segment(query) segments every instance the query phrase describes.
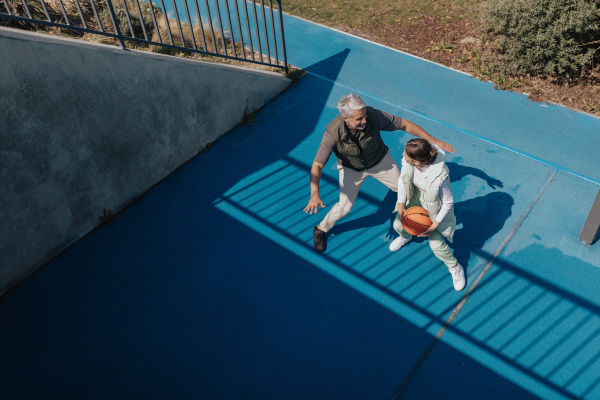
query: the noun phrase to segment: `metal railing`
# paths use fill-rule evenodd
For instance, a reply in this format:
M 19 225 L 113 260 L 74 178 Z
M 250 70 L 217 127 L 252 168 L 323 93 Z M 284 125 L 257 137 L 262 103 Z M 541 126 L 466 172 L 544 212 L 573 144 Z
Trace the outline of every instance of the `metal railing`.
M 169 5 L 163 0 L 154 0 L 160 4 L 146 0 L 81 0 L 0 0 L 0 22 L 4 19 L 26 28 L 31 25 L 42 25 L 56 27 L 85 36 L 91 34 L 110 38 L 126 50 L 126 42 L 136 43 L 130 47 L 149 47 L 151 51 L 166 53 L 173 52 L 196 53 L 270 66 L 288 71 L 283 24 L 281 1 L 276 0 L 275 8 L 272 0 L 171 0 Z

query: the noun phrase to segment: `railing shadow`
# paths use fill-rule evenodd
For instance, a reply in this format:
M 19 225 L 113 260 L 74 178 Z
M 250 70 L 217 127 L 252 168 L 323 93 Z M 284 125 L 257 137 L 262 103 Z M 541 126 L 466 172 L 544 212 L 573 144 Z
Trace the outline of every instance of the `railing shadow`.
M 397 194 L 389 189 L 385 197 L 381 201 L 377 210 L 374 214 L 353 219 L 351 213 L 345 218 L 351 221 L 344 221 L 336 224 L 330 231 L 330 235 L 337 235 L 358 229 L 366 228 L 380 225 L 384 223 L 389 226 L 388 231 L 388 236 L 391 237 L 397 236 L 393 228 L 393 224 L 396 214 L 393 212 L 396 206 L 397 198 Z M 368 201 L 369 197 L 359 192 L 357 200 Z
M 450 331 L 477 348 L 488 357 L 493 358 L 565 398 L 575 399 L 598 390 L 596 381 L 587 381 L 578 377 L 594 365 L 600 354 L 596 339 L 600 331 L 600 307 L 588 300 L 528 272 L 523 268 L 497 257 L 494 261 L 495 267 L 477 287 L 478 301 L 487 305 L 467 314 L 448 327 Z M 368 217 L 358 218 L 356 224 L 370 229 L 358 235 L 349 235 L 332 250 L 319 255 L 318 267 L 326 262 L 364 282 L 354 288 L 360 291 L 375 290 L 430 321 L 422 329 L 443 325 L 456 304 L 446 300 L 453 292 L 446 273 L 441 272 L 427 246 L 420 246 L 410 252 L 393 259 L 379 236 L 385 229 L 377 229 L 373 223 L 382 219 L 377 213 Z M 457 233 L 459 242 L 466 250 L 457 250 L 458 256 L 466 258 L 470 252 L 485 260 L 492 260 L 492 254 L 481 250 L 482 244 L 500 230 L 511 214 L 512 198 L 507 193 L 496 192 L 471 200 L 461 202 L 457 214 L 465 227 Z M 247 213 L 260 224 L 268 227 L 296 247 L 302 247 L 311 252 L 311 243 L 299 240 L 301 233 L 311 227 L 300 217 L 296 217 L 304 198 L 292 203 L 276 201 L 263 193 L 264 198 L 270 200 L 268 214 L 262 211 L 265 207 L 253 202 L 251 211 L 241 199 L 251 200 L 242 190 L 220 200 Z M 307 184 L 301 180 L 289 179 L 304 168 L 301 163 L 288 158 L 287 169 L 279 168 L 279 174 L 263 184 L 258 176 L 254 182 L 270 190 L 272 195 L 287 199 Z M 282 192 L 280 184 L 296 182 Z M 251 182 L 246 182 L 248 190 L 254 186 Z M 383 204 L 391 201 L 389 193 Z M 578 388 L 576 392 L 570 386 L 577 384 Z M 581 339 L 571 340 L 576 333 Z M 352 228 L 353 221 L 345 226 Z M 565 373 L 570 377 L 565 382 Z
M 504 192 L 493 192 L 484 196 L 455 203 L 455 212 L 458 228 L 455 234 L 454 243 L 449 245 L 454 249 L 455 256 L 463 267 L 467 268 L 471 250 L 480 248 L 503 227 L 504 223 L 512 214 L 511 210 L 514 202 L 511 196 Z M 339 222 L 331 230 L 329 235 L 337 235 L 354 230 L 377 226 L 385 223 L 388 228 L 387 236 L 390 240 L 398 235 L 393 228 L 393 222 L 396 216 L 395 207 L 397 197 L 395 192 L 389 190 L 385 197 L 380 203 L 376 212 L 370 215 L 352 219 L 352 212 L 344 218 L 351 220 Z M 486 182 L 490 188 L 495 189 L 504 187 L 502 181 L 489 176 L 482 170 L 452 162 L 448 162 L 451 182 L 459 181 L 468 176 L 478 177 Z M 356 201 L 374 202 L 379 201 L 371 196 L 360 192 Z M 423 238 L 416 241 L 423 241 Z
M 340 389 L 336 381 L 349 382 L 345 372 L 360 370 L 359 380 L 390 384 L 380 377 L 399 365 L 396 359 L 381 367 L 389 342 L 402 357 L 421 351 L 456 306 L 457 296 L 428 246 L 412 246 L 391 256 L 380 236 L 388 234 L 395 194 L 388 192 L 382 200 L 366 191 L 361 193 L 356 206 L 370 206 L 374 213 L 338 224 L 338 235 L 345 238 L 323 255 L 313 251 L 310 234 L 315 219 L 301 212 L 308 199 L 308 171 L 321 133 L 315 132 L 323 115 L 337 113 L 326 106 L 335 84 L 308 76 L 298 86 L 276 98 L 257 115 L 255 125 L 240 127 L 144 197 L 139 205 L 122 214 L 116 222 L 99 230 L 30 280 L 31 297 L 13 308 L 21 293 L 16 291 L 2 299 L 2 316 L 6 326 L 0 334 L 8 346 L 2 367 L 3 393 L 37 393 L 37 398 L 73 398 L 86 392 L 92 398 L 107 398 L 117 390 L 127 397 L 185 397 L 210 394 L 233 398 L 251 388 L 256 398 L 276 398 L 294 385 L 306 391 L 306 398 L 323 398 L 324 389 Z M 600 355 L 598 343 L 600 310 L 598 305 L 573 291 L 528 272 L 525 267 L 498 257 L 469 302 L 486 305 L 460 315 L 448 329 L 481 355 L 445 345 L 444 349 L 477 360 L 499 386 L 522 385 L 485 363 L 491 359 L 556 394 L 571 399 L 595 395 L 599 391 L 600 375 L 594 368 Z M 513 199 L 504 192 L 496 192 L 456 204 L 456 215 L 463 228 L 457 232 L 455 251 L 462 263 L 472 253 L 487 261 L 493 257 L 481 247 L 501 229 L 512 213 Z M 494 189 L 502 184 L 474 168 L 450 164 L 452 182 L 469 174 L 481 177 Z M 333 76 L 343 67 L 348 49 L 312 67 Z M 323 197 L 337 197 L 338 180 L 325 173 L 322 182 Z M 384 329 L 348 340 L 351 328 L 365 326 L 365 319 Z M 363 345 L 367 336 L 371 341 L 360 368 L 352 369 L 358 351 L 350 345 Z M 581 263 L 557 253 L 551 253 L 556 263 Z M 524 261 L 545 248 L 525 249 Z M 315 147 L 300 152 L 309 134 Z M 402 342 L 397 338 L 406 331 L 412 335 Z M 325 371 L 329 382 L 314 375 Z M 89 393 L 90 382 L 97 386 L 97 392 Z M 451 379 L 454 374 L 441 374 L 440 379 Z M 472 399 L 481 399 L 481 392 L 473 392 Z M 319 331 L 308 339 L 301 335 Z M 360 302 L 362 314 L 353 309 Z M 322 383 L 313 389 L 308 383 Z
M 484 278 L 477 290 L 497 302 L 497 306 L 488 308 L 483 317 L 476 312 L 467 315 L 448 329 L 485 353 L 555 393 L 572 399 L 597 390 L 598 380 L 588 381 L 580 392 L 570 388 L 573 383 L 582 384 L 574 374 L 565 384 L 557 377 L 566 373 L 563 366 L 589 354 L 582 365 L 574 370 L 580 372 L 592 366 L 600 351 L 595 345 L 594 338 L 600 331 L 590 321 L 600 317 L 598 306 L 518 267 L 497 257 L 494 262 L 498 269 Z M 338 223 L 331 231 L 333 235 L 345 238 L 319 257 L 314 266 L 332 265 L 364 283 L 354 287 L 360 291 L 375 290 L 430 321 L 420 329 L 443 325 L 456 304 L 446 300 L 453 292 L 446 273 L 441 271 L 427 246 L 413 246 L 408 253 L 391 256 L 380 236 L 389 234 L 396 194 L 389 190 L 382 200 L 365 191 L 360 193 L 355 207 L 369 206 L 373 213 Z M 260 173 L 247 175 L 243 186 L 235 186 L 219 199 L 221 211 L 234 208 L 292 245 L 296 249 L 302 248 L 309 253 L 313 252 L 310 239 L 304 240 L 312 226 L 312 221 L 301 212 L 307 198 L 297 194 L 307 192 L 307 181 L 301 176 L 308 173 L 309 165 L 293 156 L 285 156 L 278 160 L 279 165 L 268 172 L 269 178 L 265 181 Z M 453 183 L 471 175 L 482 179 L 494 191 L 485 195 L 456 203 L 455 210 L 458 224 L 463 226 L 455 233 L 455 255 L 466 266 L 472 254 L 489 261 L 493 255 L 482 250 L 484 244 L 501 231 L 513 213 L 514 199 L 508 194 L 498 190 L 504 187 L 502 182 L 479 169 L 448 162 Z M 324 175 L 321 183 L 324 196 L 337 197 L 338 183 L 334 177 Z M 548 315 L 556 315 L 558 320 L 571 317 L 573 325 L 549 325 L 540 330 L 539 320 Z M 541 347 L 537 344 L 549 335 L 562 344 L 561 350 L 552 346 Z M 508 310 L 514 323 L 507 321 L 496 326 L 498 317 Z M 575 343 L 570 339 L 573 333 L 586 331 L 582 341 Z M 498 347 L 493 344 L 497 337 L 502 338 Z M 478 321 L 467 329 L 473 317 Z M 542 366 L 547 372 L 539 372 Z

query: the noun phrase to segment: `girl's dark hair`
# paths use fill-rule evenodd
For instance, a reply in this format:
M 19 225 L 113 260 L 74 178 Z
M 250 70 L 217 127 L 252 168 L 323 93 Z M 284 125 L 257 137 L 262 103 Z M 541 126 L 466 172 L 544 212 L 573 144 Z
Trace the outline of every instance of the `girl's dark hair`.
M 417 139 L 413 139 L 407 142 L 405 149 L 406 154 L 412 159 L 417 161 L 424 165 L 428 165 L 433 164 L 437 156 L 437 151 L 431 145 L 427 140 L 418 138 Z

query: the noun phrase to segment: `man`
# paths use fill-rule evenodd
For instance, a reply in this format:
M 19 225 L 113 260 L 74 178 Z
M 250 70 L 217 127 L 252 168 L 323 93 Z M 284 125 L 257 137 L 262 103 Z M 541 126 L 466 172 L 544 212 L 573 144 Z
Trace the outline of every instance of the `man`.
M 396 193 L 400 173 L 399 168 L 389 153 L 389 149 L 381 138 L 380 131 L 389 131 L 402 130 L 435 144 L 452 154 L 454 150 L 451 145 L 436 139 L 419 126 L 409 121 L 366 106 L 359 96 L 351 94 L 342 98 L 337 105 L 340 114 L 328 124 L 312 165 L 310 176 L 310 185 L 311 197 L 303 212 L 313 214 L 325 206 L 319 195 L 319 187 L 322 170 L 333 151 L 338 161 L 340 198 L 324 218 L 313 230 L 313 243 L 316 250 L 322 252 L 326 250 L 325 233 L 329 231 L 337 221 L 348 213 L 352 208 L 362 184 L 367 177 L 374 177 Z

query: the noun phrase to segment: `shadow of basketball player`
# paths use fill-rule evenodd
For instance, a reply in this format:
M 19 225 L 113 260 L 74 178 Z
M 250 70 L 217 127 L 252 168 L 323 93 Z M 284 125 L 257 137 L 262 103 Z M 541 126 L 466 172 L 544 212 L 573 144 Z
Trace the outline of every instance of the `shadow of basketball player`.
M 449 244 L 454 250 L 454 255 L 462 266 L 467 270 L 470 254 L 480 248 L 502 228 L 505 222 L 512 214 L 513 199 L 508 193 L 496 191 L 482 196 L 454 203 L 454 210 L 457 221 L 457 229 L 455 233 L 453 243 Z M 452 162 L 447 162 L 450 172 L 450 182 L 456 182 L 467 176 L 477 177 L 485 181 L 491 189 L 500 189 L 504 187 L 503 182 L 488 175 L 482 170 Z
M 456 230 L 453 242 L 450 246 L 454 249 L 454 254 L 460 264 L 466 269 L 471 253 L 483 247 L 486 241 L 492 237 L 502 229 L 506 221 L 512 214 L 512 207 L 514 203 L 513 197 L 504 192 L 493 192 L 486 195 L 460 202 L 455 204 L 455 213 L 457 220 L 457 225 L 462 224 L 462 228 Z
M 495 178 L 491 177 L 481 170 L 471 167 L 458 164 L 454 162 L 446 162 L 450 172 L 450 182 L 458 181 L 464 177 L 470 175 L 479 178 L 483 180 L 493 189 L 499 188 L 503 188 L 504 186 L 503 182 Z
M 506 220 L 511 216 L 514 199 L 505 192 L 495 191 L 505 186 L 502 181 L 488 175 L 482 170 L 448 161 L 451 182 L 457 182 L 468 176 L 475 177 L 485 181 L 490 188 L 494 191 L 485 195 L 454 203 L 454 211 L 457 221 L 457 229 L 454 236 L 453 243 L 448 244 L 454 250 L 454 255 L 468 274 L 468 264 L 471 253 L 477 253 L 489 239 L 502 229 Z M 387 236 L 390 240 L 395 239 L 398 235 L 393 228 L 393 223 L 397 214 L 394 212 L 397 200 L 397 194 L 389 190 L 375 213 L 355 219 L 336 224 L 327 234 L 336 235 L 358 229 L 378 226 L 387 222 L 388 228 Z M 428 238 L 413 236 L 413 244 L 426 242 Z
M 373 214 L 352 220 L 339 223 L 330 230 L 329 234 L 336 235 L 353 230 L 358 229 L 376 226 L 389 221 L 388 238 L 393 239 L 398 236 L 393 227 L 393 223 L 396 216 L 394 212 L 396 206 L 397 196 L 395 192 L 389 190 L 380 205 L 377 211 Z M 460 181 L 463 177 L 470 175 L 482 179 L 493 189 L 505 187 L 503 182 L 486 174 L 485 172 L 479 169 L 462 165 L 452 162 L 447 162 L 450 172 L 450 182 Z M 457 224 L 464 224 L 457 213 Z M 462 208 L 455 203 L 455 214 L 457 207 Z M 487 236 L 485 240 L 489 239 L 492 236 Z M 424 238 L 419 238 L 418 243 Z M 361 192 L 358 197 L 362 197 Z M 486 217 L 482 214 L 481 218 Z M 512 197 L 510 200 L 512 206 Z

